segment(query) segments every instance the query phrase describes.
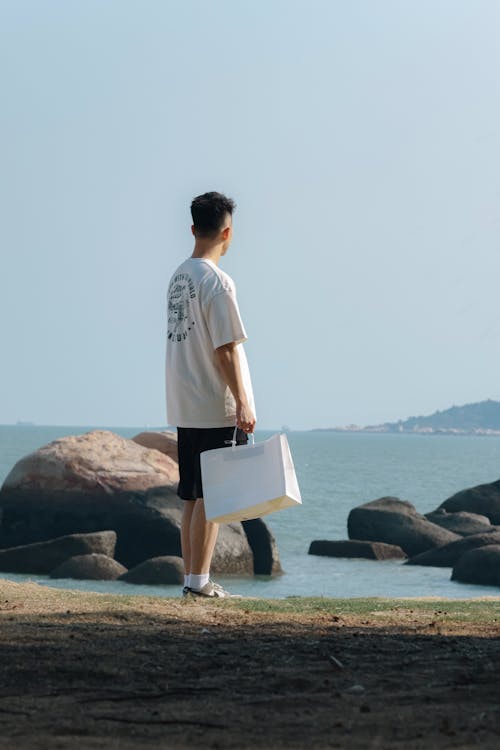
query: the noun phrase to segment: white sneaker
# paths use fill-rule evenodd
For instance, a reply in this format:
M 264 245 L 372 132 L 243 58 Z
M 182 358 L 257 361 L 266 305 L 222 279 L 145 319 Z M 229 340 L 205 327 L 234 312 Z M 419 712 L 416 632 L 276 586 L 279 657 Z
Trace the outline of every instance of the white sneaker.
M 200 590 L 196 590 L 192 588 L 189 591 L 190 594 L 197 596 L 202 596 L 212 598 L 243 598 L 237 595 L 234 595 L 225 590 L 222 586 L 210 580 Z

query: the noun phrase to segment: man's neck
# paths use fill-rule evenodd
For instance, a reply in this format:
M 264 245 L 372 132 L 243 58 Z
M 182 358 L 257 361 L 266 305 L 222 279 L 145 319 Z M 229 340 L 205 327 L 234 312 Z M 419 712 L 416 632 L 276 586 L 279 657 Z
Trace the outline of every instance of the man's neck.
M 223 252 L 223 243 L 215 243 L 210 241 L 197 239 L 195 243 L 194 249 L 191 257 L 194 258 L 209 260 L 218 265 Z

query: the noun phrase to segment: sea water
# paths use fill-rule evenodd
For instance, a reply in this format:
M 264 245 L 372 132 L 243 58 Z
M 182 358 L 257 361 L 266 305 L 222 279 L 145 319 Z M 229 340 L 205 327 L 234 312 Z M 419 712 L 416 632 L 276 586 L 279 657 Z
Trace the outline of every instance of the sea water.
M 421 514 L 435 509 L 443 500 L 463 488 L 496 480 L 500 477 L 500 437 L 347 433 L 305 431 L 288 433 L 288 437 L 302 494 L 303 505 L 268 516 L 266 520 L 276 539 L 284 574 L 275 578 L 218 576 L 218 581 L 235 593 L 266 598 L 293 596 L 357 597 L 362 596 L 412 597 L 430 596 L 455 598 L 500 595 L 498 588 L 460 584 L 450 580 L 451 569 L 403 565 L 402 561 L 376 561 L 308 556 L 309 543 L 315 539 L 347 539 L 347 519 L 350 509 L 364 502 L 388 495 L 411 501 Z M 92 427 L 48 427 L 19 425 L 0 427 L 0 483 L 21 457 L 56 438 L 88 431 Z M 139 586 L 118 582 L 51 580 L 44 576 L 35 575 L 1 574 L 5 578 L 17 581 L 31 580 L 57 587 L 105 592 L 167 596 L 179 596 L 179 587 L 163 586 Z M 145 428 L 107 428 L 125 437 L 131 437 Z M 256 432 L 256 440 L 264 439 L 272 433 Z

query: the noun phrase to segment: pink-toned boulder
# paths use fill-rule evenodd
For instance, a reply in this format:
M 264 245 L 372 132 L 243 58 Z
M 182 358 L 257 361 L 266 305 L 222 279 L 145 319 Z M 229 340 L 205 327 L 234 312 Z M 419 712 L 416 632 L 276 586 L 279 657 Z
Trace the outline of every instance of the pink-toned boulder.
M 142 432 L 133 437 L 132 440 L 142 446 L 147 448 L 156 450 L 168 456 L 178 464 L 178 451 L 177 436 L 175 432 L 167 431 L 161 431 L 159 432 Z
M 20 460 L 8 475 L 0 491 L 0 549 L 43 541 L 71 534 L 113 529 L 117 533 L 116 559 L 127 568 L 155 555 L 179 549 L 179 531 L 181 507 L 176 494 L 178 471 L 176 462 L 158 451 L 145 448 L 112 432 L 98 430 L 81 435 L 69 436 L 53 441 Z
M 109 431 L 94 431 L 82 435 L 70 436 L 53 441 L 18 461 L 5 480 L 1 490 L 23 490 L 90 492 L 94 494 L 110 494 L 116 492 L 144 491 L 158 486 L 175 485 L 178 481 L 178 467 L 176 461 L 169 457 Z

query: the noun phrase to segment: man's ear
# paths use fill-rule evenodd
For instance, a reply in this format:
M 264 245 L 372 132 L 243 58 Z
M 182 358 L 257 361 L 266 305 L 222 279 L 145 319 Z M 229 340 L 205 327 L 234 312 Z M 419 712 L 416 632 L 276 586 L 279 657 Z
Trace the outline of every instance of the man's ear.
M 191 231 L 193 236 L 197 236 L 195 234 L 195 228 L 193 224 L 191 227 Z
M 224 228 L 222 232 L 222 235 L 224 242 L 225 240 L 226 242 L 230 235 L 231 228 L 232 227 L 228 226 Z

